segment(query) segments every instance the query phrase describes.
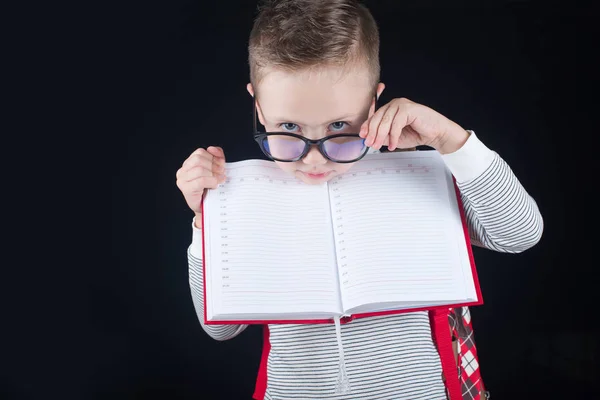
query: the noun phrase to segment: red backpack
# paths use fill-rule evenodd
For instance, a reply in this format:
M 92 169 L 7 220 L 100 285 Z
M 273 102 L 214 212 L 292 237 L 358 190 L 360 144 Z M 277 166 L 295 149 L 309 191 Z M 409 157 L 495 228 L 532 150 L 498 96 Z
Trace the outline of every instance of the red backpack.
M 441 358 L 445 384 L 449 400 L 485 400 L 490 398 L 489 392 L 485 391 L 480 372 L 470 314 L 468 306 L 455 309 L 440 309 L 429 311 L 433 338 Z

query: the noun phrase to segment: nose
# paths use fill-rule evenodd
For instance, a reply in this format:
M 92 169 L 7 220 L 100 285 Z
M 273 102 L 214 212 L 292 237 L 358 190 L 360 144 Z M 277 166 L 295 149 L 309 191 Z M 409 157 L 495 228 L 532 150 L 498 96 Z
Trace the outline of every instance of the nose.
M 321 165 L 327 163 L 327 159 L 322 155 L 317 147 L 317 146 L 312 145 L 305 157 L 304 156 L 303 161 L 305 164 L 312 165 Z

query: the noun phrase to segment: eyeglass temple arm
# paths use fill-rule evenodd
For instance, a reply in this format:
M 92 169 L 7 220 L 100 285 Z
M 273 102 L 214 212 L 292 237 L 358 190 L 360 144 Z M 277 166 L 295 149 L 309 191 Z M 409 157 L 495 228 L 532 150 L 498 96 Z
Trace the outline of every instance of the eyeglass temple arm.
M 257 133 L 258 132 L 257 127 L 257 101 L 255 97 L 256 96 L 252 96 L 253 100 L 253 133 Z

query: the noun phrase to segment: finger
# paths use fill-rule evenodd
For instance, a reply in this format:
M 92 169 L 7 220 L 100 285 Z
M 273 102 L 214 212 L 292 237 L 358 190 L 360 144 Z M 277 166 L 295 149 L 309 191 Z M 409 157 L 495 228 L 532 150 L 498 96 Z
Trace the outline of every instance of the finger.
M 184 172 L 179 179 L 184 182 L 190 182 L 201 177 L 206 177 L 217 176 L 223 174 L 220 172 L 214 172 L 210 170 L 203 167 L 198 166 Z
M 221 172 L 224 170 L 224 165 L 217 165 L 214 160 L 214 157 L 207 154 L 193 154 L 187 159 L 179 170 L 178 170 L 176 175 L 178 179 L 184 174 L 194 168 L 200 167 L 206 169 L 210 171 Z
M 376 138 L 377 133 L 377 129 L 380 123 L 383 116 L 387 110 L 391 106 L 388 104 L 381 108 L 373 115 L 368 123 L 367 129 L 368 129 L 367 135 L 365 139 L 365 144 L 371 148 Z
M 213 157 L 212 162 L 213 163 L 212 170 L 214 172 L 224 175 L 226 170 L 226 162 L 224 153 L 222 148 L 213 146 L 211 146 L 206 149 Z
M 405 127 L 407 122 L 406 117 L 406 113 L 399 108 L 392 122 L 390 129 L 389 143 L 388 146 L 389 151 L 394 151 L 398 146 L 401 137 L 403 132 L 403 128 Z
M 177 181 L 177 186 L 186 197 L 196 195 L 203 193 L 204 189 L 211 189 L 215 188 L 226 180 L 225 176 L 221 174 L 215 174 L 205 175 L 209 172 L 203 169 L 202 173 L 196 172 L 192 175 L 181 179 Z
M 204 189 L 212 189 L 217 188 L 220 183 L 220 179 L 216 176 L 202 176 L 190 182 L 187 182 L 184 186 L 184 192 L 191 194 L 199 194 L 203 193 Z
M 392 152 L 398 147 L 399 140 L 401 136 L 402 132 L 402 130 L 399 131 L 401 132 L 394 131 L 390 133 L 389 140 L 388 149 L 391 153 Z
M 388 107 L 381 119 L 380 123 L 377 129 L 376 137 L 372 148 L 379 149 L 383 145 L 385 140 L 387 139 L 391 132 L 390 131 L 393 121 L 398 111 L 398 107 Z
M 217 172 L 221 174 L 225 174 L 225 153 L 221 147 L 214 146 L 210 146 L 205 150 L 212 156 L 213 165 L 212 170 Z
M 224 160 L 220 159 L 217 159 L 206 150 L 202 149 L 201 151 L 193 153 L 183 164 L 182 167 L 183 170 L 189 170 L 189 169 L 199 165 L 202 165 L 211 170 L 213 162 L 220 165 L 224 165 Z
M 211 146 L 207 148 L 207 152 L 213 156 L 223 160 L 225 160 L 225 157 L 223 149 L 220 147 L 215 146 Z
M 410 115 L 405 108 L 404 110 L 399 111 L 394 119 L 391 129 L 393 133 L 392 137 L 390 139 L 390 145 L 389 150 L 392 151 L 396 149 L 403 139 L 403 135 L 405 131 L 406 126 L 410 125 Z
M 186 170 L 197 165 L 200 161 L 201 159 L 205 159 L 212 160 L 213 156 L 204 149 L 202 148 L 196 150 L 186 159 L 182 165 L 182 169 Z
M 392 131 L 389 137 L 389 139 L 388 150 L 392 152 L 398 147 L 399 142 L 402 135 L 402 129 L 398 130 Z
M 369 124 L 371 118 L 367 118 L 362 124 L 359 132 L 359 136 L 362 138 L 365 138 L 368 132 L 368 128 Z
M 212 160 L 214 156 L 204 148 L 200 148 L 196 150 L 188 157 L 189 162 L 188 163 L 197 158 L 205 158 L 209 160 Z
M 216 172 L 219 178 L 219 182 L 221 183 L 225 181 L 226 169 L 226 161 L 223 149 L 220 147 L 215 146 L 211 146 L 207 148 L 208 152 L 213 155 L 213 172 Z

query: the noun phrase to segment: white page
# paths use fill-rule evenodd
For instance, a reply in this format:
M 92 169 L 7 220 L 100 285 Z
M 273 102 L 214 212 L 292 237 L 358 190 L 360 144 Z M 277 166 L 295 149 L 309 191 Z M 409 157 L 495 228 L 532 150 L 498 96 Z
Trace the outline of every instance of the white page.
M 407 307 L 413 307 L 476 299 L 476 293 L 461 220 L 451 175 L 437 151 L 417 151 L 368 155 L 343 176 L 335 178 L 329 183 L 343 305 L 346 310 L 370 303 L 380 303 L 379 308 L 394 308 L 393 303 L 405 302 Z
M 237 318 L 273 315 L 292 318 L 296 312 L 308 318 L 311 313 L 322 317 L 323 312 L 332 315 L 341 311 L 341 303 L 338 287 L 327 186 L 323 185 L 313 186 L 307 185 L 281 170 L 272 162 L 261 160 L 247 160 L 227 164 L 227 181 L 216 189 L 208 191 L 205 200 L 205 244 L 207 295 L 207 316 L 210 321 L 215 315 L 224 320 L 233 315 Z

